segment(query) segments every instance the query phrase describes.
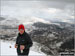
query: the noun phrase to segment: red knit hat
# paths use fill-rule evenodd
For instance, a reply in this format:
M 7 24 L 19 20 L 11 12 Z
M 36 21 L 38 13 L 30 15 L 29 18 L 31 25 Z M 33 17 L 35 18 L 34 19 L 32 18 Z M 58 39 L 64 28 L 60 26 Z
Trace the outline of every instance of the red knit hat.
M 20 24 L 18 28 L 18 30 L 22 29 L 25 30 L 24 25 L 22 24 Z

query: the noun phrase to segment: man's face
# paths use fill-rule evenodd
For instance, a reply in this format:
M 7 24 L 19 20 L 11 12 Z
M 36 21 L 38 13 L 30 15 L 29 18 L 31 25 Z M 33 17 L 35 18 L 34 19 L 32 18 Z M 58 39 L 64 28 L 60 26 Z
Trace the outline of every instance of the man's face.
M 23 31 L 25 30 L 21 29 L 19 30 L 20 34 L 23 34 L 25 32 Z

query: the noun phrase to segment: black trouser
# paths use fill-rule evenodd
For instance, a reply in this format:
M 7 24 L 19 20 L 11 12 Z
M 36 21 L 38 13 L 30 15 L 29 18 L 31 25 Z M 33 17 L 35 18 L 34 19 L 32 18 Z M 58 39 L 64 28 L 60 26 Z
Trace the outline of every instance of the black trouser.
M 18 56 L 28 56 L 29 52 L 29 49 L 24 49 L 22 54 L 19 48 L 17 48 L 17 52 Z

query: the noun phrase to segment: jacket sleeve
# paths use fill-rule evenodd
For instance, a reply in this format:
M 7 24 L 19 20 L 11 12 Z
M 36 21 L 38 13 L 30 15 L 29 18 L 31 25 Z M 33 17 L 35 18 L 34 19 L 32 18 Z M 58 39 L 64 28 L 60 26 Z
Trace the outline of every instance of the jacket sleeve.
M 25 45 L 25 49 L 29 49 L 33 44 L 33 43 L 29 35 L 27 33 L 27 45 Z
M 18 35 L 16 39 L 16 44 L 18 44 Z

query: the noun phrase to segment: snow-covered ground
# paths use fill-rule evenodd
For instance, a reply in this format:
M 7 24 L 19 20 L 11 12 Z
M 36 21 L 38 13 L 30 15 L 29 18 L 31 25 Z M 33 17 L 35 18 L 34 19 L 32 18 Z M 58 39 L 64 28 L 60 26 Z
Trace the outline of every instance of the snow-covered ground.
M 0 42 L 1 46 L 1 56 L 7 55 L 5 56 L 9 55 L 9 56 L 13 55 L 17 56 L 16 49 L 14 47 L 15 42 L 14 44 L 14 42 L 4 41 L 1 40 Z M 34 55 L 41 56 L 47 56 L 45 54 L 41 52 L 41 53 L 34 51 L 33 52 L 30 48 L 29 56 L 36 56 Z M 11 45 L 11 49 L 10 47 Z

